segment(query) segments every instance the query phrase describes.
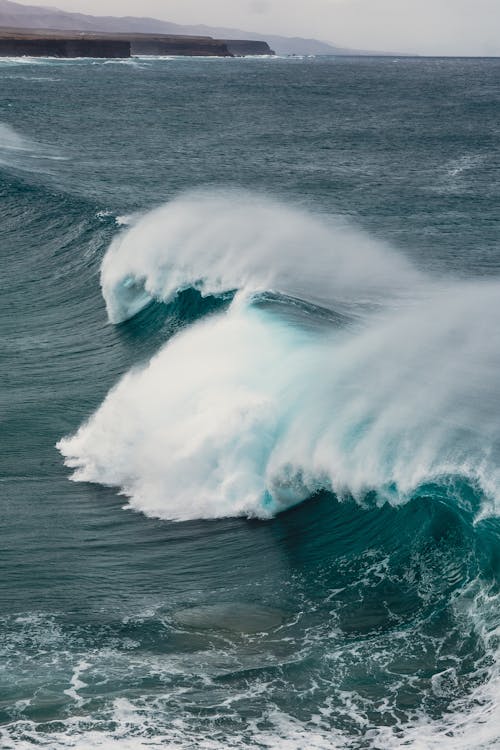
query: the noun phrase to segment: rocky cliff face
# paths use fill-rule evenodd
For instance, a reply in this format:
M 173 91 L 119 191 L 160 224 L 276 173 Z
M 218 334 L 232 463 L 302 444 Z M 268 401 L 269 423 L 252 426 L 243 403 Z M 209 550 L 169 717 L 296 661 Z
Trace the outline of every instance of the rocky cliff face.
M 198 56 L 207 56 L 230 57 L 249 54 L 253 55 L 272 54 L 266 42 L 226 41 L 207 37 L 143 34 L 85 32 L 41 29 L 33 30 L 22 29 L 0 29 L 0 56 L 98 57 L 123 58 L 133 55 Z
M 69 31 L 42 29 L 33 30 L 23 29 L 0 29 L 0 57 L 130 57 L 130 55 L 181 55 L 219 57 L 233 57 L 243 55 L 268 55 L 273 54 L 265 42 L 255 42 L 240 40 L 213 39 L 208 36 L 182 36 L 158 34 L 107 34 L 96 32 Z

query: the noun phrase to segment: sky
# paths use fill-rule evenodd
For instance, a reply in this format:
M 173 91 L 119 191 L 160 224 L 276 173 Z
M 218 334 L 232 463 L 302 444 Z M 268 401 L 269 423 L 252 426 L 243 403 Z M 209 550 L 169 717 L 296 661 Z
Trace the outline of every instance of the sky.
M 85 12 L 97 15 L 124 15 L 151 16 L 183 24 L 201 24 L 234 27 L 257 32 L 318 38 L 339 45 L 353 48 L 424 54 L 500 55 L 500 0 L 56 0 L 23 0 L 24 4 L 54 6 L 64 10 Z

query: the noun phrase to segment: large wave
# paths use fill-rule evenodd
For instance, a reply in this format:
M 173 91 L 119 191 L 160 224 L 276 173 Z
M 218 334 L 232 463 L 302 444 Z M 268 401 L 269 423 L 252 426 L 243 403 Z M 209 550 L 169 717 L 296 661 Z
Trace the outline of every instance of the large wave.
M 102 266 L 103 287 L 111 320 L 117 321 L 141 307 L 145 297 L 169 298 L 178 290 L 194 285 L 206 294 L 250 286 L 252 292 L 268 288 L 335 307 L 338 293 L 343 304 L 354 294 L 354 303 L 377 302 L 357 322 L 330 329 L 305 327 L 272 310 L 241 304 L 178 333 L 146 366 L 128 373 L 79 432 L 57 444 L 76 479 L 119 487 L 130 499 L 130 506 L 154 517 L 177 519 L 239 515 L 268 517 L 323 489 L 365 500 L 374 489 L 378 502 L 404 503 L 421 485 L 460 476 L 481 487 L 486 496 L 484 510 L 494 509 L 500 482 L 500 429 L 497 412 L 499 391 L 500 343 L 497 320 L 500 309 L 499 281 L 422 287 L 422 279 L 407 262 L 365 238 L 357 248 L 352 231 L 336 236 L 326 223 L 282 207 L 251 205 L 263 219 L 249 224 L 239 196 L 236 202 L 192 197 L 152 213 L 111 246 Z M 124 279 L 140 279 L 143 291 L 132 297 L 123 296 Z M 389 291 L 399 293 L 405 287 L 408 300 L 385 306 Z M 196 259 L 204 262 L 196 275 Z

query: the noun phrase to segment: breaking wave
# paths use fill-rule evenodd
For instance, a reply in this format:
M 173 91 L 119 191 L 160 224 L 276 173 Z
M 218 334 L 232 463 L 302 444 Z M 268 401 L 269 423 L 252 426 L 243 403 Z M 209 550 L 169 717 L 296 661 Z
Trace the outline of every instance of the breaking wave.
M 264 204 L 252 198 L 205 197 L 198 194 L 175 201 L 138 221 L 112 244 L 102 264 L 102 286 L 111 322 L 129 318 L 153 298 L 167 300 L 191 286 L 208 296 L 237 289 L 245 294 L 224 313 L 213 316 L 177 334 L 143 367 L 129 372 L 109 394 L 100 408 L 75 434 L 57 444 L 76 480 L 115 486 L 130 498 L 130 506 L 151 516 L 173 519 L 243 515 L 267 518 L 323 489 L 364 502 L 405 503 L 420 488 L 432 482 L 449 488 L 459 476 L 484 493 L 482 512 L 495 512 L 500 480 L 500 430 L 496 410 L 499 395 L 500 339 L 497 322 L 500 311 L 499 281 L 458 283 L 441 287 L 425 279 L 395 252 L 344 225 L 336 232 L 331 222 L 275 204 Z M 302 325 L 285 305 L 260 307 L 248 303 L 265 290 L 344 312 L 343 325 Z
M 118 236 L 109 249 L 102 264 L 101 283 L 110 322 L 119 323 L 133 316 L 153 299 L 169 302 L 180 290 L 195 288 L 205 295 L 217 295 L 236 290 L 248 296 L 273 291 L 322 306 L 359 305 L 377 302 L 389 295 L 398 295 L 418 284 L 419 274 L 411 265 L 383 242 L 374 240 L 340 219 L 314 216 L 297 208 L 291 208 L 272 200 L 264 200 L 249 193 L 207 193 L 196 190 L 139 218 L 128 231 Z

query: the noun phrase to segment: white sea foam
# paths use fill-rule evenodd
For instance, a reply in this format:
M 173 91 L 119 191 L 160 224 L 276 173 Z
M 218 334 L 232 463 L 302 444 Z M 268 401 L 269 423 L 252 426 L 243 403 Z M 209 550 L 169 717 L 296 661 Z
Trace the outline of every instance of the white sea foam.
M 499 746 L 500 707 L 498 701 L 499 678 L 495 668 L 490 678 L 467 699 L 457 701 L 453 711 L 439 719 L 433 719 L 417 713 L 411 723 L 399 722 L 394 726 L 382 726 L 375 728 L 358 715 L 358 732 L 352 734 L 330 726 L 320 710 L 315 721 L 304 722 L 270 705 L 261 721 L 256 720 L 236 731 L 225 733 L 223 739 L 214 736 L 213 732 L 195 728 L 181 717 L 172 720 L 168 727 L 159 728 L 158 723 L 164 724 L 164 714 L 161 710 L 148 712 L 124 698 L 115 699 L 111 722 L 104 722 L 102 727 L 90 716 L 73 717 L 56 724 L 52 730 L 46 726 L 40 732 L 34 722 L 20 721 L 0 728 L 0 740 L 5 750 L 30 750 L 34 746 L 51 750 L 62 750 L 76 747 L 80 750 L 136 750 L 140 748 L 167 748 L 171 750 L 250 750 L 260 748 L 291 750 L 399 750 L 490 750 Z M 353 711 L 346 694 L 346 713 Z M 109 723 L 115 724 L 113 729 L 106 728 Z
M 23 57 L 15 56 L 11 57 L 5 56 L 7 57 L 0 57 L 0 65 L 5 65 L 9 66 L 18 65 L 40 65 L 44 63 L 44 60 L 48 60 L 50 58 L 41 58 L 29 57 L 25 56 Z
M 132 214 L 128 214 L 120 215 L 115 217 L 115 221 L 116 225 L 121 227 L 130 226 L 137 222 L 140 218 L 140 214 L 134 213 L 130 213 Z
M 234 647 L 234 634 L 207 649 L 170 653 L 122 648 L 88 648 L 77 629 L 75 640 L 68 641 L 68 632 L 43 617 L 22 617 L 26 637 L 14 643 L 38 648 L 35 658 L 25 650 L 12 649 L 10 654 L 21 655 L 26 668 L 41 669 L 40 656 L 58 690 L 71 673 L 65 717 L 37 722 L 23 718 L 23 710 L 32 713 L 33 705 L 45 698 L 42 690 L 18 708 L 21 713 L 0 728 L 0 746 L 8 750 L 27 750 L 33 746 L 55 750 L 62 748 L 125 750 L 136 748 L 176 748 L 180 750 L 274 748 L 330 750 L 402 750 L 462 750 L 496 748 L 500 740 L 500 723 L 498 652 L 498 594 L 474 579 L 449 602 L 457 628 L 466 641 L 471 631 L 485 649 L 479 649 L 468 677 L 469 690 L 462 674 L 458 691 L 453 677 L 443 675 L 439 662 L 448 663 L 445 646 L 437 661 L 437 673 L 433 676 L 402 674 L 399 686 L 397 671 L 389 672 L 386 700 L 375 703 L 363 693 L 343 689 L 343 671 L 357 664 L 369 650 L 378 670 L 411 651 L 410 643 L 421 631 L 422 621 L 405 621 L 400 629 L 390 629 L 391 647 L 387 649 L 388 632 L 381 631 L 376 639 L 352 639 L 339 648 L 339 635 L 332 633 L 331 622 L 314 617 L 310 629 L 299 627 L 300 639 L 294 640 L 293 630 L 274 636 L 253 633 L 245 642 L 249 650 Z M 423 691 L 422 706 L 396 710 L 397 693 L 417 682 L 427 691 L 430 685 L 451 699 L 440 715 L 429 716 Z M 309 663 L 310 653 L 321 654 L 319 674 L 309 675 L 310 692 L 294 670 L 291 674 L 284 669 L 257 676 L 249 666 L 273 663 L 269 647 L 283 667 L 287 662 L 285 643 L 292 664 Z M 213 626 L 227 628 L 228 609 L 210 607 L 204 613 L 198 608 L 183 611 L 202 617 L 201 629 L 207 617 Z M 419 645 L 429 644 L 438 651 L 444 645 L 437 634 L 428 634 Z M 387 570 L 379 558 L 370 573 L 385 580 Z M 224 683 L 219 678 L 236 670 L 243 679 Z M 314 696 L 307 711 L 307 699 L 297 710 L 296 694 Z M 154 608 L 140 615 L 139 622 L 158 619 Z M 256 607 L 252 612 L 274 617 L 280 613 Z M 369 589 L 370 564 L 362 573 Z M 330 680 L 323 677 L 333 668 L 339 671 Z M 241 709 L 250 702 L 254 709 L 247 715 Z M 116 697 L 124 680 L 126 696 Z M 47 673 L 39 674 L 40 685 L 46 685 Z M 208 715 L 196 705 L 213 709 Z M 449 635 L 452 641 L 458 631 L 451 629 Z M 201 694 L 207 699 L 197 704 Z M 30 687 L 22 680 L 24 691 Z M 85 699 L 80 691 L 86 686 Z M 81 679 L 84 672 L 88 686 Z
M 71 687 L 65 690 L 64 693 L 70 697 L 79 705 L 83 705 L 83 700 L 79 694 L 79 690 L 88 686 L 81 678 L 82 674 L 91 666 L 89 662 L 81 659 L 74 668 L 70 683 Z

